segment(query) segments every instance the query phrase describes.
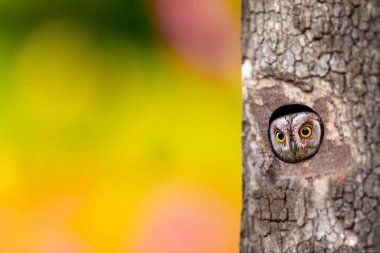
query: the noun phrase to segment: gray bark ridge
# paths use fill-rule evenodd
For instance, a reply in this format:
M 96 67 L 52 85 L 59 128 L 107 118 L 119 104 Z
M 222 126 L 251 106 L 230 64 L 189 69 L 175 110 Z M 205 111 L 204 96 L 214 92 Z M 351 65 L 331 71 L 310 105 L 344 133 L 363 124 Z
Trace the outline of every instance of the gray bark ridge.
M 376 0 L 242 0 L 242 25 L 241 38 L 243 69 L 243 202 L 240 249 L 240 253 L 270 252 L 380 252 L 380 40 L 380 1 Z M 269 119 L 274 110 L 286 104 L 302 104 L 310 107 L 320 115 L 325 125 L 325 134 L 319 152 L 310 159 L 294 164 L 283 163 L 272 152 L 267 133 Z

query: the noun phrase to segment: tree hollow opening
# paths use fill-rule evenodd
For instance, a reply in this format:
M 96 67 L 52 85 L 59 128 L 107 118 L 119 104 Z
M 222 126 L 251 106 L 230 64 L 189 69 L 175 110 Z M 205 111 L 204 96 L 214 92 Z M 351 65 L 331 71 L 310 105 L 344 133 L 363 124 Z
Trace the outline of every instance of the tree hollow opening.
M 313 157 L 317 152 L 322 142 L 324 129 L 322 120 L 318 113 L 317 113 L 309 107 L 299 104 L 291 104 L 289 105 L 282 106 L 275 110 L 269 120 L 268 135 L 273 151 L 278 158 L 283 161 L 289 163 L 296 163 Z

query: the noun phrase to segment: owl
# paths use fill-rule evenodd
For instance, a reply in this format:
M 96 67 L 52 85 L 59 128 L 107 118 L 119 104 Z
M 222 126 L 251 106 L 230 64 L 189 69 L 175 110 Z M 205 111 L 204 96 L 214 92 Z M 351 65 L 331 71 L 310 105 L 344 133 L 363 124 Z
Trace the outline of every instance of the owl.
M 278 158 L 285 162 L 294 163 L 307 159 L 314 155 L 319 150 L 323 135 L 323 124 L 321 119 L 315 112 L 296 112 L 298 113 L 293 113 L 282 116 L 272 121 L 269 128 L 269 137 L 274 152 Z

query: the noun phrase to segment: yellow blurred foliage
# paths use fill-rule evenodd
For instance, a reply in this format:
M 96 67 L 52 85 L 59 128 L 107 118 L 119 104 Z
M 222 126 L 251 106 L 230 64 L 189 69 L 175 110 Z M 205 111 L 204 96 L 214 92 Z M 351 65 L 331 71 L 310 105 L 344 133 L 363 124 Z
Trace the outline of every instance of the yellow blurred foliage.
M 225 253 L 237 250 L 241 200 L 240 132 L 241 128 L 241 96 L 239 66 L 218 76 L 193 68 L 182 59 L 162 40 L 156 37 L 154 43 L 146 44 L 134 41 L 124 34 L 118 34 L 72 18 L 59 16 L 29 26 L 15 45 L 0 42 L 0 52 L 12 51 L 0 63 L 7 66 L 0 88 L 5 98 L 0 104 L 0 202 L 0 253 L 100 252 L 155 253 L 164 251 L 151 252 L 149 247 L 141 246 L 156 236 L 162 236 L 162 249 L 175 242 L 174 250 L 165 253 L 177 252 L 181 246 L 193 245 L 198 253 Z M 173 231 L 179 231 L 178 242 L 169 241 Z M 235 53 L 227 59 L 239 59 L 239 52 Z M 202 248 L 204 237 L 210 238 L 209 243 Z M 237 1 L 229 1 L 235 8 Z M 162 225 L 172 229 L 166 232 Z M 239 33 L 237 24 L 233 31 Z M 188 230 L 181 230 L 183 224 Z

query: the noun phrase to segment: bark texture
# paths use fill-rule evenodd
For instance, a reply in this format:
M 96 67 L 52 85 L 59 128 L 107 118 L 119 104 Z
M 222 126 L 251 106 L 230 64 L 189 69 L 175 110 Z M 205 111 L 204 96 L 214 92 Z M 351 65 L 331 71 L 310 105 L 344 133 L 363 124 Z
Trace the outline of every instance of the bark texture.
M 380 0 L 242 0 L 242 29 L 241 40 L 243 59 L 243 201 L 240 252 L 380 252 L 380 81 Z M 273 154 L 268 138 L 269 119 L 274 110 L 286 104 L 300 104 L 307 105 L 319 114 L 324 122 L 325 134 L 319 151 L 313 158 L 296 164 L 284 163 Z

